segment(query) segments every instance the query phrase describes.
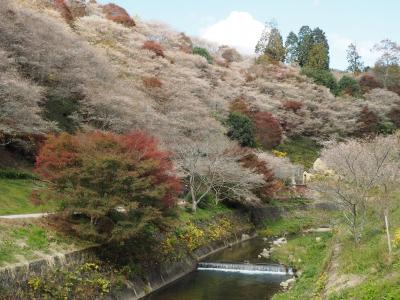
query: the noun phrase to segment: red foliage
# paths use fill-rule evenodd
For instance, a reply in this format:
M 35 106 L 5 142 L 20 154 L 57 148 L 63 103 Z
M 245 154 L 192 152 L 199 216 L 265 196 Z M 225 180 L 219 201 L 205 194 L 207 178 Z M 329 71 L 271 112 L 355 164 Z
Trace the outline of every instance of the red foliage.
M 61 15 L 67 22 L 70 22 L 74 19 L 72 14 L 70 10 L 63 0 L 55 0 L 54 3 L 54 7 L 55 7 L 57 11 L 59 11 Z
M 282 128 L 279 122 L 271 113 L 267 112 L 255 112 L 250 114 L 250 118 L 252 119 L 255 130 L 256 135 L 259 141 L 265 149 L 271 149 L 277 146 L 281 143 L 282 139 Z
M 390 112 L 389 111 L 388 116 L 390 120 L 396 127 L 396 128 L 400 128 L 400 108 L 392 108 Z
M 99 190 L 104 191 L 111 195 L 118 188 L 118 194 L 125 193 L 125 197 L 141 198 L 141 197 L 158 199 L 163 207 L 169 207 L 173 205 L 181 189 L 179 179 L 173 175 L 173 165 L 168 152 L 161 151 L 156 140 L 139 131 L 128 134 L 119 135 L 97 131 L 89 133 L 81 133 L 74 135 L 64 133 L 58 136 L 50 135 L 40 151 L 36 161 L 36 171 L 45 178 L 53 181 L 60 186 L 71 185 L 75 188 L 83 185 L 99 194 Z M 100 171 L 93 171 L 95 167 L 109 164 L 110 161 L 119 163 L 119 167 L 110 175 L 108 170 L 103 173 L 111 178 L 101 177 Z M 133 178 L 142 189 L 137 191 L 135 195 L 131 195 L 126 184 L 126 178 Z
M 125 9 L 115 4 L 110 3 L 112 4 L 103 5 L 103 10 L 106 15 L 107 19 L 123 25 L 127 27 L 133 27 L 136 25 L 134 21 L 129 15 Z
M 366 106 L 362 109 L 362 110 L 357 121 L 357 125 L 356 134 L 360 136 L 368 136 L 376 134 L 376 133 L 378 129 L 379 119 L 377 115 L 377 114 L 372 111 Z
M 389 90 L 400 95 L 400 84 L 398 83 L 394 84 L 396 85 L 392 85 L 388 87 L 388 91 Z
M 162 82 L 156 77 L 142 77 L 142 79 L 143 83 L 146 88 L 161 88 L 162 86 Z
M 382 88 L 383 86 L 373 75 L 367 74 L 365 74 L 361 76 L 359 80 L 359 84 L 363 93 L 367 93 L 371 90 L 377 88 Z
M 268 167 L 266 162 L 262 161 L 253 153 L 249 152 L 240 161 L 244 167 L 253 170 L 257 173 L 263 175 L 264 184 L 255 191 L 256 195 L 262 199 L 266 200 L 271 199 L 279 188 L 278 182 L 276 181 L 272 171 Z
M 297 111 L 301 109 L 303 105 L 300 102 L 292 100 L 287 100 L 282 104 L 282 108 L 286 110 L 287 111 L 291 111 L 295 113 L 297 113 Z
M 165 57 L 163 50 L 161 46 L 161 45 L 156 42 L 152 41 L 148 40 L 150 41 L 147 41 L 143 44 L 142 49 L 145 49 L 153 52 L 157 55 L 155 56 Z

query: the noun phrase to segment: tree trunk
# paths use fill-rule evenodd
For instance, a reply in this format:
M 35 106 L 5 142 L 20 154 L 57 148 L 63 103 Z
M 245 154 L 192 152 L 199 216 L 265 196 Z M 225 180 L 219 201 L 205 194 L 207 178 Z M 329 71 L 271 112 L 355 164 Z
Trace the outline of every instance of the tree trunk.
M 359 241 L 357 226 L 357 213 L 356 206 L 354 203 L 352 206 L 353 222 L 352 226 L 354 241 L 357 246 L 358 244 L 358 239 Z
M 386 210 L 385 214 L 384 219 L 385 217 L 385 223 L 387 239 L 388 247 L 389 254 L 391 254 L 392 250 L 391 244 L 391 240 L 390 236 L 389 227 L 388 214 Z
M 192 207 L 192 211 L 195 212 L 196 212 L 197 208 L 196 194 L 192 185 L 191 185 L 190 189 L 191 191 Z

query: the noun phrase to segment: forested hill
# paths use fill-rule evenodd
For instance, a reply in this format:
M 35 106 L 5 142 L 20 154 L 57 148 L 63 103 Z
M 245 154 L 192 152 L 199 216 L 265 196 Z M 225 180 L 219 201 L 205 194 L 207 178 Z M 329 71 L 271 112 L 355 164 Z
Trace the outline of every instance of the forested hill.
M 244 146 L 268 150 L 279 148 L 282 143 L 305 138 L 307 144 L 316 145 L 330 139 L 392 131 L 400 125 L 400 97 L 395 93 L 384 89 L 377 72 L 359 73 L 355 78 L 351 73 L 338 83 L 326 67 L 319 69 L 312 65 L 302 68 L 295 64 L 283 64 L 283 59 L 267 49 L 256 59 L 242 56 L 234 49 L 209 43 L 173 30 L 162 24 L 142 22 L 129 16 L 124 9 L 113 4 L 102 6 L 93 1 L 63 0 L 3 0 L 0 4 L 0 89 L 1 93 L 0 124 L 2 143 L 9 149 L 16 149 L 28 155 L 34 154 L 38 143 L 46 133 L 86 131 L 93 129 L 122 133 L 138 129 L 157 137 L 166 149 L 176 154 L 175 162 L 182 162 L 181 154 L 191 152 L 178 146 L 202 147 L 213 144 L 215 149 L 206 151 L 222 151 L 232 146 L 235 140 Z M 245 131 L 247 123 L 251 130 Z

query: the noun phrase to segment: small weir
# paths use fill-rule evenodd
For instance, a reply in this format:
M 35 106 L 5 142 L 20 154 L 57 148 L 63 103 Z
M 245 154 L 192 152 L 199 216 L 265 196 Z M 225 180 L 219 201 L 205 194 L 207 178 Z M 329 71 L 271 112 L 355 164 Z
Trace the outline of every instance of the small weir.
M 207 257 L 205 261 L 198 262 L 197 270 L 187 275 L 179 280 L 168 286 L 147 296 L 145 300 L 202 300 L 206 299 L 215 300 L 220 300 L 271 299 L 274 295 L 282 290 L 281 283 L 292 277 L 292 270 L 270 260 L 257 257 L 265 248 L 269 248 L 269 243 L 260 238 L 255 238 L 222 250 Z
M 293 275 L 293 271 L 289 268 L 278 264 L 261 264 L 239 263 L 233 263 L 211 262 L 199 262 L 198 265 L 197 270 L 213 271 L 230 272 L 248 274 L 262 274 L 289 275 Z

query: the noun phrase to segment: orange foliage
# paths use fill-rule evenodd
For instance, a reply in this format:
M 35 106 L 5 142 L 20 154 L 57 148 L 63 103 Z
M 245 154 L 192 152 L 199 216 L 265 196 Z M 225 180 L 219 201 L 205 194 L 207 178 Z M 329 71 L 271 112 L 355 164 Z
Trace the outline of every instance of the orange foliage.
M 157 55 L 155 56 L 165 57 L 163 50 L 161 46 L 161 45 L 156 42 L 152 41 L 148 40 L 150 41 L 147 41 L 143 44 L 142 49 L 145 49 L 153 52 Z
M 56 9 L 67 22 L 69 22 L 73 21 L 73 16 L 70 10 L 63 0 L 55 0 L 54 2 L 54 6 Z
M 106 15 L 107 19 L 123 25 L 127 27 L 133 27 L 136 25 L 134 21 L 129 15 L 126 10 L 119 6 L 111 3 L 103 6 L 103 10 Z
M 271 149 L 277 146 L 281 143 L 282 137 L 282 128 L 279 122 L 271 113 L 267 112 L 255 112 L 250 115 L 255 129 L 256 135 L 259 141 L 265 149 Z
M 245 100 L 244 96 L 240 96 L 230 103 L 230 107 L 229 108 L 231 112 L 239 112 L 243 114 L 248 115 L 250 111 L 247 103 Z
M 162 82 L 156 77 L 142 77 L 142 79 L 143 83 L 146 88 L 161 88 L 162 86 Z
M 287 111 L 291 111 L 295 113 L 302 108 L 303 104 L 297 101 L 291 100 L 287 100 L 282 104 L 282 108 Z

